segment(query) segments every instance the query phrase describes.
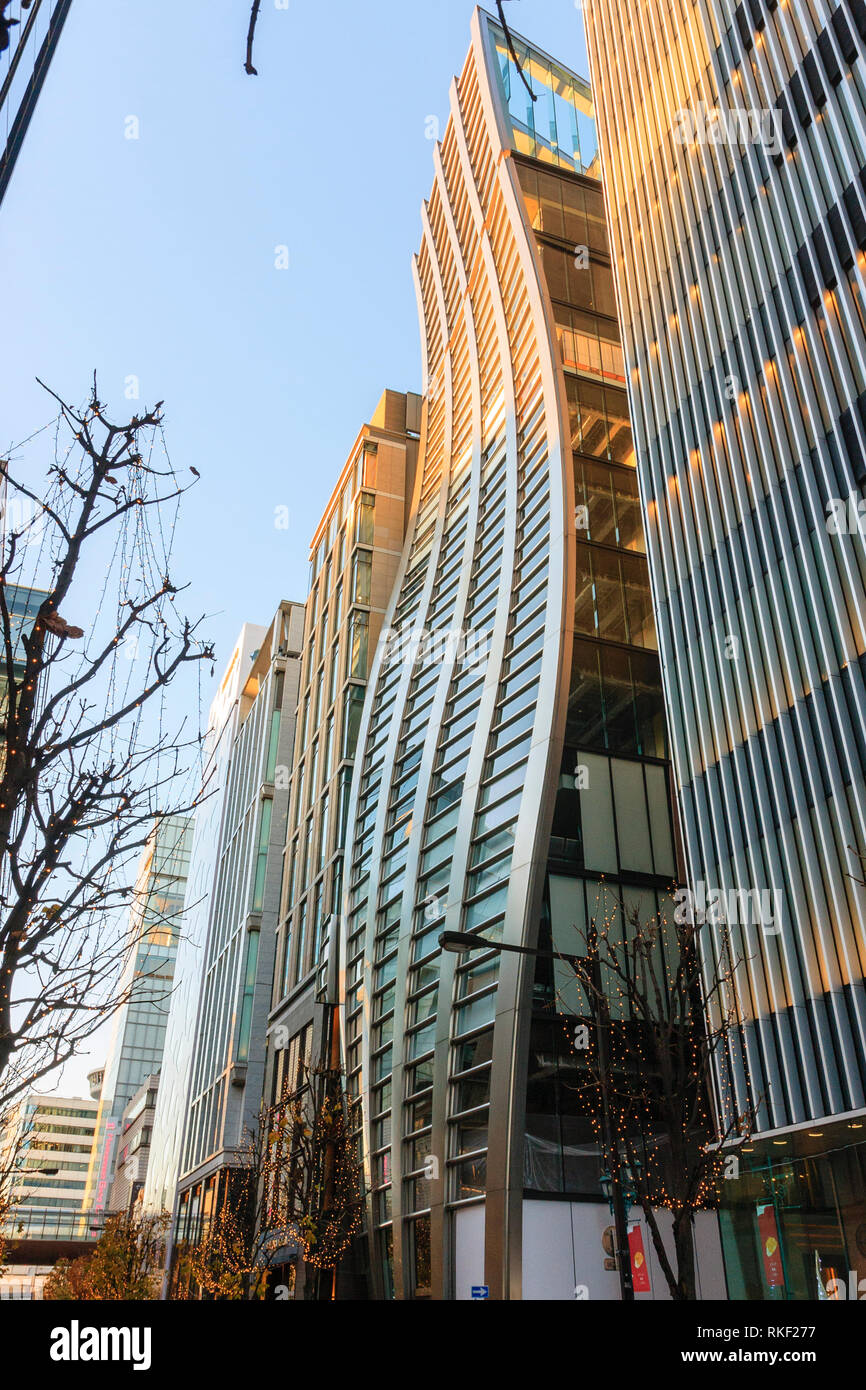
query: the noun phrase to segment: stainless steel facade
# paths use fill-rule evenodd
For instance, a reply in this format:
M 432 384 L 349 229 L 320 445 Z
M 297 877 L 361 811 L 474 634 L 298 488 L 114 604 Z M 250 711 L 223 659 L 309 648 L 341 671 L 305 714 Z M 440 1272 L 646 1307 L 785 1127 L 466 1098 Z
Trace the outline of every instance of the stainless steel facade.
M 762 1129 L 783 1147 L 785 1130 L 836 1115 L 858 1130 L 866 1097 L 866 905 L 858 856 L 866 853 L 866 560 L 861 500 L 866 473 L 866 279 L 866 96 L 863 4 L 762 0 L 588 0 L 586 12 L 638 458 L 673 746 L 691 881 L 730 894 L 762 890 L 776 896 L 771 922 L 728 920 L 738 951 L 737 989 L 747 1053 L 735 1068 L 731 1104 L 743 1107 L 751 1090 Z M 708 951 L 717 937 L 710 926 L 703 934 Z
M 557 1113 L 555 1139 L 527 1119 L 527 1083 L 552 1067 L 534 1033 L 534 1002 L 541 988 L 556 1024 L 555 982 L 538 979 L 519 955 L 447 956 L 437 946 L 442 930 L 479 931 L 490 940 L 531 946 L 570 931 L 570 949 L 580 950 L 577 930 L 608 878 L 619 900 L 639 887 L 657 911 L 676 874 L 660 683 L 605 229 L 589 86 L 521 41 L 522 66 L 539 100 L 526 96 L 497 24 L 476 10 L 469 56 L 451 91 L 451 115 L 435 159 L 435 185 L 422 210 L 423 240 L 415 265 L 425 376 L 420 462 L 406 547 L 365 702 L 347 831 L 341 952 L 344 1058 L 365 1165 L 369 1251 L 374 1297 L 461 1299 L 482 1283 L 494 1298 L 532 1297 L 526 1281 L 558 1263 L 573 1298 L 575 1245 L 597 1278 L 603 1264 L 597 1151 L 590 1133 L 570 1131 Z M 523 1268 L 523 1256 L 552 1214 L 554 1237 L 533 1271 Z M 575 1218 L 575 1204 L 548 1200 L 579 1191 L 595 1229 Z M 578 1182 L 563 1175 L 565 1153 L 588 1161 Z M 541 1174 L 551 1152 L 556 1179 Z M 617 1297 L 598 1283 L 592 1296 Z

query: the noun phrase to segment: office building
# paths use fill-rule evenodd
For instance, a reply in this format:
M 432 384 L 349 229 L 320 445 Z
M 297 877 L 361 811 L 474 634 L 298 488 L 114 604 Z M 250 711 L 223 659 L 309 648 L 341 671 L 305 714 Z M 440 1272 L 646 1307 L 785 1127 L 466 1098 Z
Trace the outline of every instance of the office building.
M 222 1195 L 227 1176 L 247 1152 L 258 1128 L 264 1077 L 265 1036 L 273 973 L 281 873 L 304 618 L 304 605 L 283 601 L 252 652 L 246 653 L 249 628 L 241 635 L 239 677 L 231 666 L 216 701 L 213 808 L 202 805 L 202 835 L 197 818 L 194 857 L 212 868 L 211 886 L 199 909 L 203 917 L 203 938 L 198 954 L 197 1000 L 191 1013 L 181 995 L 173 1004 L 171 1032 L 182 1028 L 190 1038 L 185 1098 L 179 1112 L 181 1138 L 173 1202 L 176 1213 L 174 1240 L 194 1240 Z M 161 1084 L 157 1120 L 160 1149 L 166 1145 L 165 1127 L 177 1098 L 163 1109 Z M 215 767 L 222 745 L 226 755 L 222 768 Z M 171 1211 L 171 1192 L 165 1193 L 164 1206 Z
M 9 636 L 12 654 L 11 675 L 13 688 L 19 687 L 26 673 L 26 653 L 22 638 L 30 633 L 40 607 L 47 595 L 45 590 L 9 584 L 6 590 Z M 5 764 L 5 745 L 6 741 L 9 680 L 9 672 L 5 659 L 0 674 L 0 736 L 2 740 L 0 747 L 0 770 Z M 2 534 L 3 519 L 0 519 L 0 534 Z M 6 869 L 0 869 L 1 876 Z
M 600 1186 L 601 1165 L 589 1117 L 579 1102 L 566 1019 L 577 1010 L 567 980 L 519 954 L 445 955 L 437 944 L 443 930 L 479 932 L 495 943 L 581 952 L 581 933 L 599 910 L 663 912 L 678 871 L 661 685 L 606 230 L 592 102 L 588 83 L 515 38 L 532 102 L 497 23 L 476 10 L 468 59 L 451 88 L 451 115 L 440 146 L 415 267 L 425 367 L 425 411 L 407 542 L 364 704 L 346 842 L 342 960 L 348 1088 L 360 1103 L 372 1296 L 463 1300 L 479 1289 L 498 1299 L 574 1298 L 579 1285 L 594 1299 L 620 1296 L 602 1241 L 611 1220 Z M 698 1243 L 705 1288 L 718 1292 L 717 1238 L 709 1215 Z
M 262 625 L 244 624 L 210 707 L 204 745 L 201 796 L 195 813 L 188 888 L 176 961 L 150 1158 L 144 1196 L 145 1207 L 153 1211 L 173 1210 L 185 1124 L 190 1072 L 195 1042 L 195 1027 L 203 970 L 203 962 L 216 875 L 228 773 L 234 742 L 240 723 L 243 696 L 255 655 L 260 649 L 267 630 Z
M 310 592 L 307 600 L 296 739 L 291 774 L 291 802 L 285 846 L 279 932 L 268 1035 L 268 1062 L 265 1099 L 277 1107 L 309 1083 L 311 1070 L 328 1060 L 336 1047 L 337 949 L 346 819 L 366 682 L 399 564 L 415 477 L 421 404 L 419 395 L 385 390 L 371 418 L 358 433 L 310 544 Z M 291 1274 L 298 1295 L 304 1284 Z
M 11 1218 L 13 1225 L 23 1222 L 29 1231 L 43 1216 L 50 1226 L 58 1214 L 79 1212 L 82 1208 L 96 1125 L 98 1104 L 94 1099 L 29 1093 L 6 1115 L 0 1134 L 0 1175 L 10 1173 Z
M 818 1299 L 831 1271 L 845 1279 L 861 1262 L 866 1198 L 866 898 L 861 865 L 866 846 L 866 568 L 863 488 L 866 481 L 866 95 L 864 6 L 724 0 L 648 0 L 638 7 L 615 0 L 588 0 L 586 12 L 649 554 L 689 875 L 697 896 L 721 889 L 738 964 L 736 1000 L 745 1029 L 745 1052 L 730 1065 L 730 1110 L 756 1109 L 756 1130 L 741 1154 L 742 1178 L 726 1184 L 722 1226 L 731 1297 Z M 729 911 L 746 894 L 768 903 L 770 912 Z M 782 1251 L 769 1265 L 761 1253 L 770 1237 Z M 701 933 L 708 956 L 717 950 L 718 931 Z
M 84 1204 L 97 1212 L 107 1210 L 116 1159 L 116 1144 L 124 1110 L 146 1077 L 160 1071 L 190 854 L 192 822 L 188 817 L 172 815 L 157 819 L 141 857 L 130 914 L 128 950 L 119 985 L 122 1004 L 115 1013 L 100 1094 L 97 1127 Z
M 9 1109 L 0 1125 L 0 1182 L 9 1204 L 0 1238 L 8 1241 L 5 1267 L 0 1268 L 0 1301 L 39 1299 L 53 1261 L 43 1263 L 47 1242 L 79 1237 L 85 1232 L 82 1204 L 96 1127 L 98 1104 L 91 1098 L 58 1096 L 51 1094 L 29 1093 Z M 20 1241 L 33 1253 L 22 1259 Z

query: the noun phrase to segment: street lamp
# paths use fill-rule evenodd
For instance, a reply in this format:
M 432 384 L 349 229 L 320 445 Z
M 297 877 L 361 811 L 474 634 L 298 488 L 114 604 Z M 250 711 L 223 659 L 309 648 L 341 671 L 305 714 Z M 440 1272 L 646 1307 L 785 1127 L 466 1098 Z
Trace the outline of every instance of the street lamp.
M 611 1113 L 609 1085 L 608 1033 L 611 1021 L 606 997 L 602 989 L 596 927 L 593 919 L 589 936 L 587 957 L 491 941 L 479 935 L 446 930 L 438 938 L 441 950 L 458 954 L 467 951 L 491 950 L 564 961 L 569 964 L 581 981 L 588 968 L 598 1005 L 600 1017 L 597 1026 L 599 1087 L 601 1095 L 604 1142 L 611 1168 L 608 1178 L 609 1192 L 605 1192 L 613 1214 L 616 1240 L 616 1259 L 623 1301 L 633 1301 L 634 1293 L 627 1227 L 627 1213 L 619 1162 L 619 1152 Z
M 637 1186 L 631 1165 L 623 1164 L 620 1169 L 620 1184 L 623 1194 L 623 1200 L 627 1215 L 630 1208 L 637 1203 Z M 606 1170 L 601 1174 L 600 1183 L 603 1192 L 608 1201 L 612 1215 L 614 1211 L 613 1190 L 613 1183 L 610 1173 Z M 642 1169 L 640 1161 L 636 1160 L 635 1166 L 638 1179 Z

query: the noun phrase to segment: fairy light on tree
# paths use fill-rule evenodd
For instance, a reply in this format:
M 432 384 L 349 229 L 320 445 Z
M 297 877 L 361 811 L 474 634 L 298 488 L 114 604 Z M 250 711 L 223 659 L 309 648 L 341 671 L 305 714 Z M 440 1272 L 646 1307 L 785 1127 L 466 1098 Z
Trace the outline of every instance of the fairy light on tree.
M 176 1248 L 172 1297 L 186 1297 L 198 1292 L 217 1300 L 259 1300 L 267 1296 L 272 1266 L 289 1248 L 318 1271 L 335 1271 L 360 1229 L 362 1204 L 359 1167 L 347 1122 L 346 1105 L 339 1068 L 306 1067 L 294 1091 L 286 1086 L 277 1105 L 262 1108 L 257 1127 L 233 1157 L 233 1166 L 222 1173 L 213 1208 L 202 1221 L 202 1230 Z
M 580 946 L 572 961 L 585 1013 L 575 1016 L 560 996 L 560 1005 L 569 1011 L 568 1046 L 585 1070 L 576 1088 L 586 1106 L 607 1172 L 622 1188 L 629 1187 L 642 1212 L 673 1300 L 696 1299 L 694 1220 L 696 1212 L 717 1207 L 722 1182 L 738 1173 L 737 1147 L 752 1135 L 756 1103 L 738 1111 L 733 1100 L 730 1063 L 744 1054 L 734 977 L 741 960 L 735 958 L 730 928 L 698 924 L 661 913 L 644 921 L 637 906 L 626 911 L 607 885 L 601 885 L 597 914 L 586 932 L 574 932 Z M 671 1212 L 674 1260 L 667 1254 L 658 1217 L 660 1209 Z M 713 950 L 700 934 L 715 931 L 720 937 Z M 575 1046 L 574 1022 L 583 1025 L 582 1046 Z
M 273 1108 L 269 1160 L 270 1203 L 278 1224 L 293 1230 L 305 1262 L 320 1270 L 333 1270 L 347 1253 L 356 1234 L 360 1231 L 362 1210 L 360 1172 L 348 1114 L 348 1102 L 344 1091 L 342 1073 L 338 1067 L 322 1065 L 306 1069 L 302 1085 Z

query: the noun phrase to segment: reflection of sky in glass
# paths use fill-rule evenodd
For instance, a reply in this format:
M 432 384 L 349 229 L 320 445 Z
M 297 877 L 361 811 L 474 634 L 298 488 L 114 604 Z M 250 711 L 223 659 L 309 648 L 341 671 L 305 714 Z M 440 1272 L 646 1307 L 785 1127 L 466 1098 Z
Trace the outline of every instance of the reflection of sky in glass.
M 499 93 L 512 127 L 515 150 L 543 161 L 600 179 L 597 136 L 590 85 L 534 49 L 512 32 L 513 43 L 524 74 L 537 100 L 532 100 L 510 53 L 503 31 L 495 22 L 487 20 L 495 49 Z
M 47 594 L 44 590 L 32 589 L 10 585 L 7 591 L 7 607 L 9 615 L 9 625 L 15 665 L 26 666 L 26 655 L 22 640 L 22 634 L 30 632 L 40 607 Z

